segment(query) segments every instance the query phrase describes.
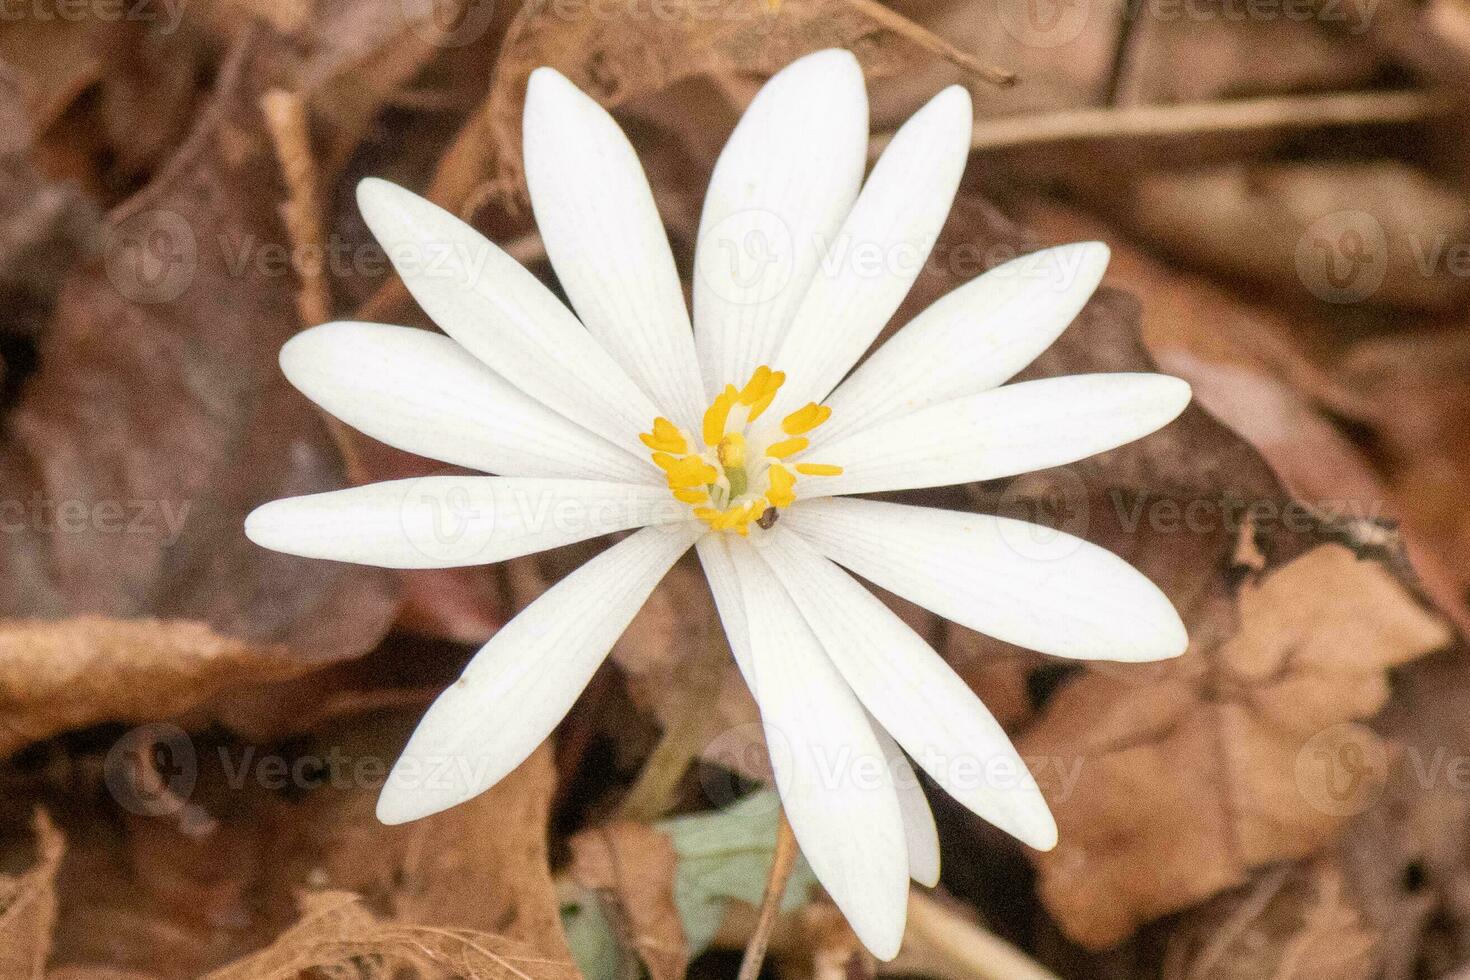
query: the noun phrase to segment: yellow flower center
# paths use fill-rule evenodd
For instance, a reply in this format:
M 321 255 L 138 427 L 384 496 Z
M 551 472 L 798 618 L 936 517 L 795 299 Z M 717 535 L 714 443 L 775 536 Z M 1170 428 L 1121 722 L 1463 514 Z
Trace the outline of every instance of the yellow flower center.
M 757 424 L 784 382 L 785 374 L 763 365 L 757 369 L 742 389 L 728 384 L 704 412 L 699 441 L 664 417 L 655 418 L 651 432 L 640 434 L 641 441 L 650 449 L 652 461 L 664 471 L 673 497 L 691 506 L 694 515 L 716 530 L 749 535 L 751 523 L 769 529 L 781 511 L 796 500 L 796 486 L 800 478 L 840 475 L 842 467 L 790 460 L 810 445 L 805 435 L 825 423 L 832 410 L 812 402 L 786 416 L 778 426 Z

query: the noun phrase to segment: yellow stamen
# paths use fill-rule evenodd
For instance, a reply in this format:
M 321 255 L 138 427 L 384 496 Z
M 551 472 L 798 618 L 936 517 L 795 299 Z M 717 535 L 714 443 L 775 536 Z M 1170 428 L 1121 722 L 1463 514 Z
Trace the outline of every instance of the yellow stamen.
M 733 385 L 727 385 L 723 392 L 717 396 L 706 411 L 703 418 L 702 433 L 706 446 L 716 446 L 723 436 L 730 411 L 738 397 L 738 393 Z
M 645 446 L 654 451 L 675 454 L 685 454 L 688 450 L 687 440 L 673 423 L 664 417 L 655 418 L 652 433 L 642 433 L 639 437 Z
M 803 437 L 794 437 L 771 444 L 766 451 L 767 456 L 784 459 L 807 448 L 810 441 Z
M 712 484 L 718 477 L 718 471 L 696 455 L 677 460 L 672 466 L 667 467 L 667 480 L 671 489 L 687 489 Z
M 747 406 L 752 405 L 764 395 L 773 372 L 767 365 L 762 365 L 757 368 L 739 396 L 740 403 Z
M 786 416 L 782 423 L 782 429 L 788 436 L 796 436 L 808 432 L 824 423 L 831 415 L 830 407 L 809 402 L 806 406 Z
M 843 467 L 835 465 L 812 463 L 799 463 L 794 466 L 799 474 L 811 476 L 836 476 L 843 474 Z
M 779 508 L 789 506 L 795 499 L 795 494 L 793 490 L 796 478 L 790 471 L 780 464 L 772 464 L 768 470 L 769 487 L 765 496 L 770 506 Z
M 709 494 L 705 491 L 694 489 L 677 489 L 673 491 L 673 496 L 680 501 L 691 504 L 702 504 L 709 501 Z
M 775 371 L 770 374 L 764 394 L 751 404 L 748 420 L 754 422 L 770 406 L 786 377 L 785 372 Z
M 717 448 L 717 455 L 722 466 L 728 468 L 744 466 L 746 445 L 744 437 L 738 433 L 731 433 L 724 436 L 720 441 Z

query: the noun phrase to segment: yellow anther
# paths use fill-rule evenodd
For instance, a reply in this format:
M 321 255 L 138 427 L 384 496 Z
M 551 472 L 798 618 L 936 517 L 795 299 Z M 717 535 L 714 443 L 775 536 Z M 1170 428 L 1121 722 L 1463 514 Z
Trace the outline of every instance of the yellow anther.
M 687 441 L 678 428 L 666 418 L 660 417 L 655 419 L 652 433 L 642 433 L 639 437 L 645 446 L 654 451 L 675 454 L 685 454 L 688 450 Z
M 666 452 L 654 452 L 651 457 L 652 461 L 667 473 L 682 460 Z
M 766 455 L 775 458 L 784 459 L 807 448 L 810 441 L 803 437 L 794 437 L 771 444 L 766 451 Z
M 741 404 L 748 406 L 752 405 L 764 396 L 772 375 L 771 369 L 765 365 L 761 365 L 755 371 L 739 395 L 739 400 Z
M 672 491 L 675 498 L 681 501 L 692 505 L 697 504 L 703 504 L 709 502 L 709 495 L 706 491 L 695 489 L 676 489 Z
M 718 477 L 718 471 L 698 456 L 689 456 L 678 460 L 666 470 L 668 483 L 671 489 L 688 489 L 712 484 Z
M 744 437 L 738 433 L 731 433 L 724 436 L 720 441 L 717 448 L 717 455 L 721 465 L 728 468 L 744 467 L 746 452 L 746 443 Z
M 786 416 L 782 423 L 782 429 L 784 433 L 790 436 L 802 435 L 816 428 L 825 422 L 831 415 L 830 407 L 823 405 L 819 405 L 813 402 Z
M 779 508 L 789 506 L 795 499 L 795 494 L 793 489 L 796 479 L 792 473 L 780 464 L 772 464 L 768 469 L 768 487 L 765 497 L 770 506 Z
M 770 406 L 786 377 L 785 373 L 780 371 L 773 371 L 767 383 L 765 393 L 751 405 L 748 417 L 748 421 L 755 421 Z
M 716 397 L 704 414 L 702 428 L 703 439 L 706 446 L 717 445 L 723 436 L 730 411 L 739 395 L 733 385 L 727 385 L 724 391 Z
M 799 474 L 811 476 L 836 476 L 843 474 L 843 467 L 835 465 L 812 463 L 799 463 L 794 466 Z

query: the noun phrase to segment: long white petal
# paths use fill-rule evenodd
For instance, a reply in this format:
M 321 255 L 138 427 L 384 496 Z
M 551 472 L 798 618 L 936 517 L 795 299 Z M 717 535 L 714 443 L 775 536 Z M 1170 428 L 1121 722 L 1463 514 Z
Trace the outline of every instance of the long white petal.
M 821 553 L 872 582 L 961 625 L 1023 647 L 1062 657 L 1126 661 L 1149 661 L 1177 656 L 1188 641 L 1182 621 L 1163 591 L 1118 556 L 1080 538 L 1008 518 L 857 499 L 799 501 L 783 515 L 781 525 L 800 534 Z
M 939 882 L 941 869 L 939 837 L 933 814 L 923 789 L 908 760 L 892 737 L 870 716 L 869 721 L 884 753 L 893 776 L 903 818 L 910 879 L 927 887 L 933 887 Z
M 387 181 L 369 178 L 358 184 L 357 199 L 363 216 L 417 302 L 447 334 L 523 392 L 600 436 L 642 455 L 638 436 L 659 412 L 645 394 L 554 295 L 526 269 L 464 222 L 428 201 Z
M 357 430 L 403 451 L 504 476 L 566 477 L 657 484 L 657 471 L 638 458 L 566 419 L 510 384 L 448 337 L 416 329 L 368 323 L 338 322 L 311 328 L 289 340 L 282 349 L 279 360 L 287 379 L 317 404 Z
M 694 427 L 705 403 L 690 322 L 668 240 L 645 174 L 626 136 L 604 108 L 551 68 L 533 70 L 529 80 L 523 119 L 526 177 L 537 224 L 559 280 L 586 328 L 668 416 L 684 427 Z
M 850 51 L 828 49 L 802 57 L 771 77 L 745 111 L 716 163 L 704 202 L 697 241 L 693 293 L 695 337 L 707 391 L 711 398 L 728 383 L 741 385 L 758 365 L 771 362 L 828 244 L 834 240 L 857 195 L 865 167 L 868 132 L 868 106 L 861 69 Z
M 844 224 L 825 253 L 772 366 L 786 372 L 787 379 L 772 409 L 775 419 L 810 400 L 823 400 L 866 350 L 901 303 L 927 259 L 947 215 L 968 156 L 973 117 L 969 93 L 957 85 L 940 92 L 901 127 L 879 159 Z
M 659 487 L 580 480 L 448 475 L 381 482 L 347 489 L 272 501 L 254 510 L 246 519 L 245 532 L 255 544 L 288 554 L 392 568 L 444 568 L 493 563 L 630 528 L 679 522 L 688 519 L 688 509 Z
M 692 522 L 672 527 L 647 528 L 614 545 L 550 588 L 508 623 L 475 655 L 459 679 L 441 694 L 422 719 L 394 767 L 378 801 L 377 816 L 383 823 L 398 824 L 447 809 L 484 791 L 520 764 L 566 714 L 614 643 L 665 573 L 704 528 Z
M 728 534 L 708 534 L 696 542 L 696 549 L 712 593 L 720 619 L 735 659 L 743 674 L 748 676 L 751 662 L 748 615 L 745 609 L 739 581 L 729 550 Z
M 1045 249 L 1008 261 L 950 292 L 915 317 L 868 358 L 832 394 L 827 403 L 832 409 L 831 419 L 811 435 L 814 448 L 888 419 L 956 398 L 988 390 L 1006 382 L 1052 344 L 1078 314 L 1101 280 L 1111 253 L 1102 242 L 1084 242 Z
M 1048 849 L 1056 843 L 1056 825 L 1038 787 L 1000 724 L 931 646 L 875 596 L 788 529 L 764 536 L 760 553 L 779 578 L 845 680 L 875 719 L 952 797 L 988 821 L 1035 848 Z
M 798 843 L 814 872 L 866 947 L 881 959 L 892 959 L 901 944 L 906 915 L 908 868 L 902 813 L 886 757 L 859 702 L 835 669 L 788 595 L 748 543 L 732 541 L 729 549 L 740 581 L 749 623 L 751 660 L 745 677 L 759 705 L 778 790 Z
M 798 494 L 803 497 L 874 492 L 950 485 L 1006 477 L 1073 462 L 1125 444 L 1152 433 L 1177 417 L 1188 404 L 1191 389 L 1185 381 L 1165 375 L 1117 373 L 1068 376 L 1018 383 L 936 405 L 880 423 L 807 453 L 811 460 L 844 467 L 841 475 L 802 482 Z

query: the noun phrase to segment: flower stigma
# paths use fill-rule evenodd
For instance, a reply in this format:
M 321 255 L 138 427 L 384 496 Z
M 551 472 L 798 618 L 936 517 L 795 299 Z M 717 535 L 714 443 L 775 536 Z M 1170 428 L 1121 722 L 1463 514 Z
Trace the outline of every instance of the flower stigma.
M 651 452 L 652 461 L 664 472 L 673 497 L 689 505 L 694 515 L 714 530 L 749 535 L 752 523 L 763 529 L 773 526 L 781 510 L 797 500 L 796 485 L 801 477 L 837 476 L 842 467 L 792 460 L 809 446 L 807 435 L 830 418 L 831 408 L 812 402 L 786 416 L 778 425 L 757 425 L 785 381 L 785 374 L 762 364 L 741 389 L 728 384 L 705 411 L 698 440 L 663 416 L 655 419 L 650 432 L 640 434 L 640 439 Z

